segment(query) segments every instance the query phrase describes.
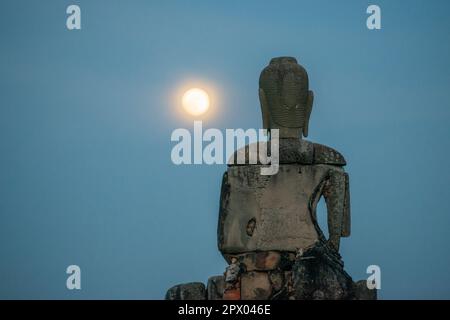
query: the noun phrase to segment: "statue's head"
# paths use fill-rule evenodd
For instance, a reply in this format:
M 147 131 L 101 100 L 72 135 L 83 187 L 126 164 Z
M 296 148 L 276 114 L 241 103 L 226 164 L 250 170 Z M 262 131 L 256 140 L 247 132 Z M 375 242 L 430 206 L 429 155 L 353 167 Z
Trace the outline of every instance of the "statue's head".
M 259 94 L 263 118 L 263 127 L 266 129 L 280 129 L 279 134 L 280 138 L 301 138 L 301 136 L 307 137 L 308 133 L 308 125 L 313 103 L 313 92 L 309 90 L 309 84 L 307 72 L 302 66 L 298 64 L 296 59 L 292 57 L 279 57 L 271 59 L 270 63 L 261 73 L 259 81 Z

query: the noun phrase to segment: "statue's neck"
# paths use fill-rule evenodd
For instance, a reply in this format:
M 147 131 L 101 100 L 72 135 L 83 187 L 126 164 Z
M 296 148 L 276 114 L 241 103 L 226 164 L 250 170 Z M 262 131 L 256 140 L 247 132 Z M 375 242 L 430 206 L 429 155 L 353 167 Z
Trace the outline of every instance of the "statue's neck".
M 275 129 L 279 129 L 279 139 L 302 139 L 302 128 L 291 128 L 282 127 L 278 128 L 272 128 Z

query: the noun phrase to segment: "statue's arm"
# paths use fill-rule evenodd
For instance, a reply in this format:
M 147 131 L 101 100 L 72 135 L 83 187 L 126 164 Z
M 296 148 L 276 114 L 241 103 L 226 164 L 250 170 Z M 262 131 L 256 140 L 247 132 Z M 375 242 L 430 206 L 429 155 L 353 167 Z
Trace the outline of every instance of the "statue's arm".
M 351 233 L 351 222 L 350 201 L 350 197 L 349 180 L 349 176 L 348 174 L 344 172 L 345 180 L 345 192 L 344 205 L 343 222 L 341 236 L 344 237 L 349 237 Z
M 341 237 L 348 237 L 350 234 L 350 206 L 349 183 L 349 178 L 347 173 L 341 168 L 329 170 L 329 176 L 323 190 L 323 194 L 326 202 L 328 215 L 328 219 L 329 241 L 337 251 L 339 250 L 340 240 Z

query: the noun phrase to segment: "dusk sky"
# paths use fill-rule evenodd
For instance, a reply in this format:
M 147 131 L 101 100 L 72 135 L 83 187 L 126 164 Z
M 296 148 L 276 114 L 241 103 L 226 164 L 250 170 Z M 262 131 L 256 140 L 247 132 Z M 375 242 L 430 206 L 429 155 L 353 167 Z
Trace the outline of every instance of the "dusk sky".
M 167 288 L 182 282 L 207 281 L 209 276 L 222 274 L 227 264 L 218 251 L 216 238 L 221 180 L 226 165 L 174 165 L 171 160 L 171 133 L 179 127 L 193 131 L 193 120 L 203 120 L 204 128 L 262 128 L 258 94 L 259 73 L 274 56 L 293 56 L 306 68 L 315 97 L 307 139 L 337 149 L 346 157 L 351 189 L 352 235 L 341 240 L 341 252 L 347 272 L 356 280 L 366 279 L 368 265 L 381 266 L 381 299 L 450 299 L 450 186 L 450 150 L 450 1 L 136 1 L 44 1 L 2 0 L 0 10 L 0 299 L 163 299 Z M 180 91 L 191 86 L 201 86 L 212 95 L 211 107 L 205 117 L 195 117 L 182 112 Z M 82 290 L 66 289 L 66 267 L 73 264 L 81 267 Z M 368 5 L 377 3 L 382 13 L 382 30 L 369 30 L 366 26 Z M 81 30 L 66 29 L 66 8 L 73 3 L 81 7 Z M 321 226 L 326 226 L 324 205 L 319 212 Z

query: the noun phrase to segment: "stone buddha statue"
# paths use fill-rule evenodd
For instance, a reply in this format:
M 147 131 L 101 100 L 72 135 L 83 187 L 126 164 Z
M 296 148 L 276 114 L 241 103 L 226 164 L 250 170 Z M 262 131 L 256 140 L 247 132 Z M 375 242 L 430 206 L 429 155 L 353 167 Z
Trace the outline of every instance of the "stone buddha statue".
M 259 81 L 259 95 L 262 113 L 263 127 L 269 131 L 279 129 L 279 172 L 272 176 L 260 175 L 260 164 L 229 164 L 228 169 L 223 176 L 218 231 L 218 247 L 228 262 L 231 257 L 239 257 L 244 264 L 264 261 L 269 256 L 278 261 L 285 255 L 309 248 L 319 241 L 327 242 L 336 252 L 339 250 L 340 238 L 350 236 L 350 212 L 348 175 L 344 172 L 345 160 L 340 153 L 326 146 L 301 139 L 308 136 L 308 126 L 313 104 L 313 92 L 309 90 L 308 74 L 304 68 L 298 64 L 296 59 L 291 57 L 273 58 L 262 72 Z M 317 222 L 316 207 L 322 195 L 325 199 L 327 207 L 329 239 L 326 239 Z M 235 153 L 244 152 L 248 155 L 250 148 L 247 146 Z M 261 255 L 267 257 L 262 260 Z
M 308 127 L 313 104 L 313 92 L 309 90 L 308 73 L 293 57 L 273 58 L 262 72 L 259 81 L 259 94 L 264 128 L 269 132 L 268 141 L 248 145 L 236 151 L 230 160 L 222 181 L 218 228 L 218 248 L 229 265 L 223 275 L 211 277 L 206 287 L 201 283 L 184 284 L 175 286 L 168 290 L 166 298 L 171 300 L 192 298 L 216 300 L 317 299 L 376 299 L 376 290 L 368 290 L 365 279 L 355 283 L 345 271 L 339 251 L 340 238 L 350 236 L 350 212 L 349 179 L 343 167 L 347 164 L 340 153 L 329 147 L 302 139 L 308 136 Z M 249 155 L 258 150 L 268 150 L 272 154 L 274 147 L 278 149 L 276 160 L 278 169 L 277 174 L 263 175 L 261 168 L 268 163 Z M 327 209 L 328 238 L 324 235 L 317 221 L 316 210 L 318 202 L 323 196 Z M 242 158 L 246 161 L 235 161 Z

